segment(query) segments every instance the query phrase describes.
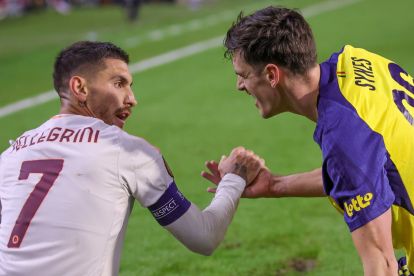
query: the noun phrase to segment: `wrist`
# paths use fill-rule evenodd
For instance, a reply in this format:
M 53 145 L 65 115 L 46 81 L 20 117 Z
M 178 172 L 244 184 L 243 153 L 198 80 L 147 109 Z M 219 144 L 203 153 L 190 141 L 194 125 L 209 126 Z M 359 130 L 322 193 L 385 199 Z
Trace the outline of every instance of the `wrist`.
M 243 178 L 236 174 L 232 173 L 228 173 L 223 176 L 223 177 L 218 185 L 216 195 L 220 190 L 227 189 L 234 189 L 242 193 L 246 186 L 246 182 Z
M 247 168 L 243 165 L 236 163 L 232 168 L 227 171 L 223 170 L 223 171 L 219 169 L 221 177 L 223 178 L 227 175 L 231 174 L 232 175 L 236 175 L 241 178 L 245 180 L 247 183 Z
M 228 173 L 224 175 L 221 181 L 227 183 L 227 182 L 232 183 L 237 183 L 238 186 L 243 186 L 243 189 L 246 185 L 246 180 L 242 177 L 237 174 L 233 173 Z
M 272 175 L 272 177 L 268 180 L 272 183 L 269 183 L 269 189 L 270 197 L 282 197 L 287 196 L 288 192 L 287 189 L 288 185 L 286 184 L 288 180 L 289 180 L 287 176 L 277 175 Z

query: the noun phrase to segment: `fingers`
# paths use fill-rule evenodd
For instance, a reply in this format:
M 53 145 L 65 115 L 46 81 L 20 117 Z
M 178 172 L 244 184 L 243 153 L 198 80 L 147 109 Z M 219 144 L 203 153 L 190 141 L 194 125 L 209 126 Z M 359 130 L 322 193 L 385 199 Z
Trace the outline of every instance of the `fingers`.
M 221 180 L 220 173 L 218 169 L 218 163 L 212 160 L 206 162 L 205 165 L 210 172 L 202 171 L 201 174 L 202 177 L 215 184 L 216 186 Z
M 210 171 L 211 172 L 214 174 L 215 174 L 219 175 L 218 168 L 218 163 L 215 161 L 212 160 L 207 162 L 206 161 L 205 165 Z
M 233 173 L 238 175 L 245 179 L 248 186 L 255 178 L 258 174 L 261 168 L 265 168 L 265 161 L 257 155 L 252 151 L 245 148 L 241 146 L 233 148 L 229 156 L 221 156 L 220 162 L 213 161 L 209 161 L 205 163 L 206 168 L 207 166 L 208 171 L 202 171 L 201 176 L 216 185 L 218 185 L 224 175 L 228 173 Z
M 264 162 L 264 160 L 262 159 L 252 151 L 250 150 L 245 150 L 244 157 L 244 163 L 247 168 L 247 185 L 250 185 L 255 178 L 256 178 L 259 173 L 259 171 L 263 168 Z
M 216 186 L 221 181 L 221 177 L 216 175 L 214 175 L 204 171 L 202 171 L 201 176 L 211 182 L 215 184 Z
M 247 151 L 246 150 L 244 147 L 240 146 L 235 148 L 231 151 L 230 155 L 237 154 Z
M 226 173 L 233 173 L 238 175 L 245 179 L 248 185 L 256 177 L 261 168 L 265 167 L 263 158 L 262 159 L 252 151 L 240 146 L 233 149 L 228 157 L 224 156 L 223 155 L 218 166 L 218 170 L 222 178 Z

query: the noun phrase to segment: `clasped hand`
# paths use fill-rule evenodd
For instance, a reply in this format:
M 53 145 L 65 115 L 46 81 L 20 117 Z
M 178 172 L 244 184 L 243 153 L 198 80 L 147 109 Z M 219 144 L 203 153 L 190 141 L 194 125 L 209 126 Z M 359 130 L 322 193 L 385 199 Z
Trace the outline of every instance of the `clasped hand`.
M 242 147 L 237 147 L 231 151 L 229 157 L 223 155 L 219 163 L 212 160 L 205 163 L 206 166 L 209 172 L 203 171 L 200 175 L 217 186 L 224 175 L 228 173 L 233 173 L 240 176 L 246 180 L 246 187 L 242 195 L 244 197 L 253 198 L 265 196 L 267 195 L 269 191 L 271 175 L 270 171 L 266 168 L 264 160 L 253 152 Z M 216 193 L 216 187 L 208 187 L 207 192 Z

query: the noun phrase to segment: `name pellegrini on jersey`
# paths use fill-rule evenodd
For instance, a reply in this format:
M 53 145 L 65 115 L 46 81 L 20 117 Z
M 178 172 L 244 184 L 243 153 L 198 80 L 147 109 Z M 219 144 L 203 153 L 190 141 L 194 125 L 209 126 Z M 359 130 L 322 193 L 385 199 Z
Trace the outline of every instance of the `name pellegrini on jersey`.
M 373 197 L 373 194 L 371 193 L 366 193 L 364 196 L 358 195 L 354 198 L 352 198 L 350 202 L 347 203 L 346 201 L 344 204 L 344 208 L 346 212 L 349 217 L 352 217 L 354 213 L 354 211 L 357 212 L 369 206 Z
M 374 74 L 372 66 L 372 62 L 366 59 L 355 57 L 351 57 L 352 61 L 353 68 L 355 76 L 355 84 L 362 87 L 367 87 L 369 90 L 374 91 L 376 90 L 374 76 Z
M 53 127 L 55 128 L 48 129 L 42 132 L 35 133 L 28 135 L 23 135 L 16 139 L 16 140 L 12 145 L 12 152 L 41 143 L 46 142 L 74 143 L 80 143 L 84 142 L 91 143 L 97 143 L 99 138 L 99 130 L 88 127 L 77 129 L 62 128 L 58 127 Z

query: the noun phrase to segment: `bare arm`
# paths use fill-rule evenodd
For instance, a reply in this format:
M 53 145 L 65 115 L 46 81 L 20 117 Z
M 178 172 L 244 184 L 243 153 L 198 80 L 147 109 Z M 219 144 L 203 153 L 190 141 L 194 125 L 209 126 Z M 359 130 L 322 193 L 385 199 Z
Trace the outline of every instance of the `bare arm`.
M 273 174 L 266 168 L 263 168 L 259 173 L 259 174 L 249 186 L 245 190 L 242 196 L 248 198 L 271 197 L 313 197 L 326 196 L 323 188 L 322 173 L 320 168 L 308 172 L 293 174 L 285 176 Z M 217 184 L 221 179 L 218 170 L 218 164 L 214 161 L 210 161 L 206 163 L 206 165 L 210 172 L 202 172 L 202 176 L 211 182 Z M 209 192 L 215 192 L 215 188 L 209 188 Z
M 391 208 L 388 211 L 361 227 L 352 232 L 352 238 L 362 261 L 364 269 L 364 276 L 398 276 L 398 265 L 394 255 L 393 244 L 392 246 L 391 223 Z
M 322 175 L 321 168 L 320 168 L 307 172 L 300 173 L 283 176 L 273 174 L 270 181 L 270 197 L 315 197 L 326 196 L 323 187 Z

